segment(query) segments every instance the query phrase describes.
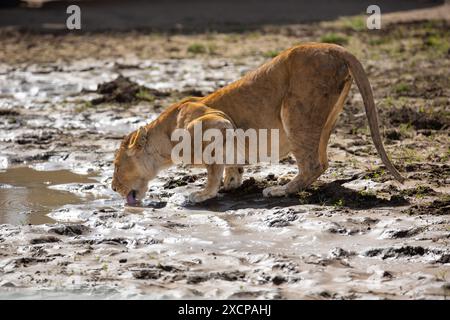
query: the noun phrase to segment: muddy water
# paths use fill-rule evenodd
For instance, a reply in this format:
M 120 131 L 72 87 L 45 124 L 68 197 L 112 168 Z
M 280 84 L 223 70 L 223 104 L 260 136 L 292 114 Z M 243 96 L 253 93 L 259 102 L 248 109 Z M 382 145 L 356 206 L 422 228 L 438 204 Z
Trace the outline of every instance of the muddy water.
M 54 220 L 46 216 L 50 211 L 58 207 L 68 204 L 74 204 L 82 202 L 80 198 L 72 193 L 48 188 L 51 186 L 70 183 L 88 183 L 94 181 L 88 176 L 78 175 L 66 170 L 50 171 L 37 171 L 28 167 L 18 167 L 14 168 L 10 168 L 0 173 L 0 224 L 41 224 L 54 222 Z

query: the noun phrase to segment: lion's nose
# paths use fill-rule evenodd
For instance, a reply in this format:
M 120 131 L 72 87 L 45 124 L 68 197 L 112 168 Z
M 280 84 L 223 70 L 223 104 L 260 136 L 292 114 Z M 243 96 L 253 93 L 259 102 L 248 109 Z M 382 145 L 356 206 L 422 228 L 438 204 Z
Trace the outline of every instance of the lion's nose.
M 112 186 L 112 189 L 115 193 L 117 190 L 118 189 L 114 186 Z

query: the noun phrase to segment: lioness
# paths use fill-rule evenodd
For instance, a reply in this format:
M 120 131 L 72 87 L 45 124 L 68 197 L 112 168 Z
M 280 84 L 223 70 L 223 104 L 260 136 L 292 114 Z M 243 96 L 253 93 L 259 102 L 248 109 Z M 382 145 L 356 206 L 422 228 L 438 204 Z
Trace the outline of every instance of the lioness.
M 403 178 L 391 163 L 384 149 L 378 126 L 377 113 L 370 84 L 362 66 L 356 57 L 341 47 L 333 44 L 307 43 L 289 49 L 242 78 L 204 97 L 185 99 L 169 107 L 155 120 L 125 137 L 118 150 L 114 161 L 115 169 L 111 188 L 124 196 L 128 204 L 134 205 L 143 198 L 147 190 L 148 182 L 155 177 L 160 170 L 172 165 L 171 152 L 175 142 L 171 141 L 171 133 L 177 128 L 185 128 L 191 130 L 195 123 L 202 122 L 203 128 L 279 129 L 279 156 L 285 156 L 290 153 L 295 157 L 299 172 L 290 182 L 282 186 L 273 186 L 262 191 L 264 196 L 282 196 L 298 192 L 316 180 L 328 168 L 327 145 L 332 130 L 350 89 L 353 77 L 362 96 L 373 142 L 384 164 L 397 181 L 404 182 Z M 200 202 L 217 196 L 224 173 L 224 189 L 237 188 L 242 183 L 243 166 L 216 164 L 205 164 L 208 176 L 207 183 L 204 189 L 190 194 L 190 202 Z

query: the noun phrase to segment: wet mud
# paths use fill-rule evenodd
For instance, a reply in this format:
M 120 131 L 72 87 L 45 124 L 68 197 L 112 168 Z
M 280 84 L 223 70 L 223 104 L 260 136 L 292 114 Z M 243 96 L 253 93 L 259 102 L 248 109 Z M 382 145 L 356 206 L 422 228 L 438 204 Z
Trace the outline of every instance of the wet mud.
M 134 34 L 120 47 L 115 36 L 98 35 L 99 43 L 114 44 L 123 55 L 100 53 L 89 58 L 77 56 L 59 63 L 52 55 L 68 58 L 59 47 L 47 52 L 53 62 L 18 55 L 17 47 L 9 41 L 0 70 L 0 298 L 26 297 L 177 298 L 364 299 L 444 299 L 450 295 L 449 150 L 449 119 L 450 95 L 443 74 L 449 70 L 447 23 L 392 25 L 389 32 L 374 38 L 341 25 L 274 27 L 259 34 L 174 36 L 170 41 L 156 36 L 138 51 L 133 45 L 145 43 L 147 35 Z M 394 181 L 379 160 L 368 130 L 360 95 L 354 85 L 329 144 L 330 167 L 317 182 L 297 195 L 281 198 L 263 198 L 261 191 L 268 186 L 286 183 L 298 172 L 293 159 L 287 158 L 277 165 L 262 164 L 245 167 L 243 186 L 229 192 L 221 191 L 216 199 L 195 205 L 187 203 L 187 195 L 205 185 L 206 177 L 204 170 L 180 166 L 167 169 L 151 182 L 147 196 L 140 207 L 125 206 L 124 200 L 110 189 L 114 153 L 124 135 L 153 119 L 172 102 L 189 95 L 205 94 L 235 80 L 268 59 L 274 53 L 257 50 L 286 48 L 301 41 L 320 40 L 324 32 L 339 32 L 348 38 L 348 46 L 363 62 L 373 86 L 386 148 L 394 163 L 407 179 L 403 186 Z M 156 44 L 162 43 L 166 59 L 141 55 Z M 198 54 L 186 48 L 194 41 L 205 41 L 209 49 Z M 17 42 L 32 38 L 40 51 L 38 35 L 22 35 Z M 66 46 L 78 46 L 77 40 L 69 36 Z M 423 35 L 424 28 L 429 28 L 430 35 Z

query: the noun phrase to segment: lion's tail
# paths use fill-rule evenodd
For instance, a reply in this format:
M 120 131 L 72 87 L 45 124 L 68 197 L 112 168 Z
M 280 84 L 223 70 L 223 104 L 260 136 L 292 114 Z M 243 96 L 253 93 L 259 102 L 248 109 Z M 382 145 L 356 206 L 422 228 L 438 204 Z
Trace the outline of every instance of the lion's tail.
M 384 148 L 379 129 L 377 112 L 374 101 L 371 86 L 367 76 L 361 64 L 354 55 L 350 53 L 343 48 L 338 46 L 335 46 L 337 52 L 340 57 L 342 57 L 347 64 L 352 75 L 362 96 L 371 134 L 372 139 L 377 150 L 384 164 L 390 172 L 399 182 L 403 183 L 405 179 L 397 170 L 393 165 L 389 159 Z

